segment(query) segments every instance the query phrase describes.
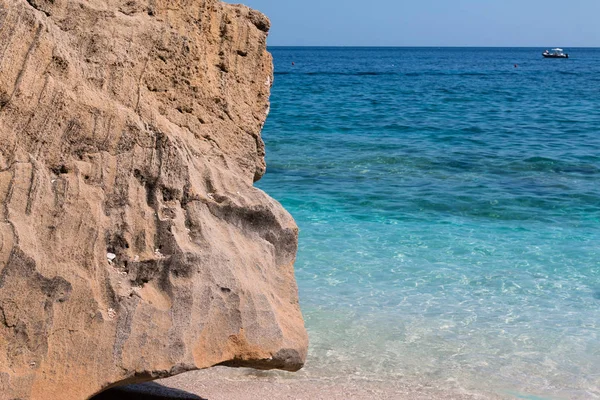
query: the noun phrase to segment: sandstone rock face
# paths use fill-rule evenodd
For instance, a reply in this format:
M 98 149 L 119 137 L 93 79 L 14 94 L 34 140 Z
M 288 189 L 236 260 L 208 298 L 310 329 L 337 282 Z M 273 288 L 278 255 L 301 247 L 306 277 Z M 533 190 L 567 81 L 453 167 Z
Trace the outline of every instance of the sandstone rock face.
M 0 399 L 85 399 L 111 386 L 154 379 L 218 364 L 296 370 L 303 365 L 308 341 L 299 309 L 293 267 L 297 246 L 297 227 L 288 212 L 252 184 L 265 172 L 264 147 L 259 134 L 267 114 L 273 64 L 265 46 L 269 21 L 256 11 L 211 0 L 0 0 Z

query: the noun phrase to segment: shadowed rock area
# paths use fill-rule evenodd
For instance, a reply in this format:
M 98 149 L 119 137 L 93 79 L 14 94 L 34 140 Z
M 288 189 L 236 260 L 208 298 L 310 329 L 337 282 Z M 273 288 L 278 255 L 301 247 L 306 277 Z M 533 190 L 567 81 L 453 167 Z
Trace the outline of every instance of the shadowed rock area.
M 297 370 L 304 364 L 307 342 L 293 273 L 298 231 L 293 219 L 278 203 L 252 185 L 265 172 L 264 147 L 260 135 L 269 107 L 268 99 L 272 78 L 272 60 L 265 48 L 269 19 L 245 6 L 224 4 L 216 0 L 104 0 L 0 0 L 0 399 L 84 399 L 115 386 L 151 380 L 216 365 Z
M 196 395 L 183 391 L 166 387 L 152 382 L 149 383 L 133 385 L 106 390 L 89 400 L 208 400 Z

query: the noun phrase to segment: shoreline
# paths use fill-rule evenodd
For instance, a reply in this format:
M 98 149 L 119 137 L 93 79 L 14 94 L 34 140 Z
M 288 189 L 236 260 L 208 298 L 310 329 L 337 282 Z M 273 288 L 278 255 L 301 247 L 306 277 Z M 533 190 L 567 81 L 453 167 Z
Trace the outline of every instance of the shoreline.
M 235 370 L 229 370 L 223 367 L 215 367 L 211 369 L 185 373 L 177 376 L 143 384 L 133 385 L 113 389 L 96 397 L 92 400 L 120 399 L 135 400 L 255 400 L 274 399 L 307 400 L 345 400 L 349 399 L 364 400 L 390 399 L 405 400 L 430 400 L 434 399 L 455 400 L 496 400 L 516 398 L 512 396 L 501 396 L 496 394 L 474 393 L 459 389 L 447 389 L 413 382 L 344 378 L 319 379 L 300 377 L 281 378 L 272 375 L 240 377 Z

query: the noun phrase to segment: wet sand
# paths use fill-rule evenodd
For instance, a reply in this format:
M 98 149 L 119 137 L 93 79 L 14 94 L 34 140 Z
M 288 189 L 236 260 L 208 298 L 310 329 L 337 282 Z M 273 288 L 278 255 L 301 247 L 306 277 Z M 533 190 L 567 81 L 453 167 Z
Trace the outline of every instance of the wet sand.
M 451 392 L 425 385 L 408 384 L 401 382 L 391 382 L 350 379 L 320 380 L 313 380 L 305 378 L 285 378 L 268 376 L 240 379 L 238 374 L 230 373 L 225 368 L 218 368 L 214 370 L 192 372 L 150 383 L 115 389 L 93 399 L 98 400 L 211 400 L 344 400 L 352 399 L 361 400 L 409 400 L 433 400 L 437 399 L 460 400 L 492 400 L 504 398 L 499 396 L 468 393 L 456 389 Z

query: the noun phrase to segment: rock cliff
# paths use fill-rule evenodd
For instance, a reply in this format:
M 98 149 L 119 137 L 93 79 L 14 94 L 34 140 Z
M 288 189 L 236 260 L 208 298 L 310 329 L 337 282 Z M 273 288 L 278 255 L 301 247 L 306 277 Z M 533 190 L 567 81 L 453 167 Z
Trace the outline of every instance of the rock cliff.
M 268 97 L 272 80 L 272 61 L 265 47 L 270 23 L 262 14 L 240 5 L 227 5 L 216 0 L 0 0 L 0 399 L 84 399 L 115 385 L 151 380 L 218 364 L 296 370 L 303 365 L 308 341 L 299 309 L 293 267 L 297 246 L 297 228 L 292 218 L 278 203 L 252 185 L 265 172 L 264 147 L 259 134 L 269 109 Z

